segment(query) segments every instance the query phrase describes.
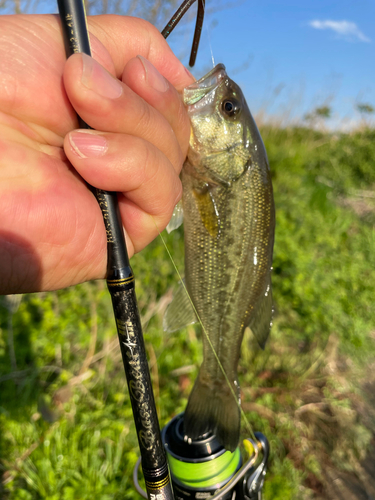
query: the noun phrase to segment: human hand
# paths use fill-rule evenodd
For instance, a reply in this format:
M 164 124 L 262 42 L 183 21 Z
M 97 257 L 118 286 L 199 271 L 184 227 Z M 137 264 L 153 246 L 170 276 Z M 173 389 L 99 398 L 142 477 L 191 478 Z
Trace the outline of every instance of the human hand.
M 165 41 L 154 27 L 142 20 L 116 16 L 97 16 L 88 20 L 93 59 L 77 53 L 66 61 L 60 25 L 57 16 L 1 16 L 0 21 L 0 152 L 0 214 L 0 294 L 17 293 L 61 288 L 91 279 L 104 278 L 106 270 L 106 236 L 101 210 L 85 182 L 101 189 L 119 192 L 119 206 L 125 230 L 129 256 L 145 247 L 158 233 L 152 215 L 159 229 L 164 229 L 182 192 L 178 176 L 187 152 L 190 124 L 178 92 L 193 81 L 191 76 L 173 54 Z M 75 131 L 78 127 L 76 112 L 96 131 Z

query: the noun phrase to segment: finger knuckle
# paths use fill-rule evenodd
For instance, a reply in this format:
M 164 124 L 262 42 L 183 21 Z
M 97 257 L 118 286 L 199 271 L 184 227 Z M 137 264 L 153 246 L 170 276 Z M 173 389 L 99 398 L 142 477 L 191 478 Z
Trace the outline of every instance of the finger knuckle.
M 135 118 L 134 119 L 134 129 L 133 131 L 134 135 L 142 135 L 140 136 L 148 135 L 152 127 L 152 112 L 150 106 L 144 102 L 140 101 L 138 104 Z

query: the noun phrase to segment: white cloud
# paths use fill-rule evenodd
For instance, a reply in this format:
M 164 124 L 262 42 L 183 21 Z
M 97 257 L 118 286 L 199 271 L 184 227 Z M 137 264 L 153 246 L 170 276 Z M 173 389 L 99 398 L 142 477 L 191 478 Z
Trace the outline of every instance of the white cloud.
M 340 21 L 326 20 L 314 20 L 309 22 L 310 26 L 316 29 L 322 30 L 329 29 L 333 31 L 338 35 L 345 38 L 350 39 L 356 39 L 363 42 L 372 42 L 369 38 L 362 33 L 355 23 L 344 20 Z

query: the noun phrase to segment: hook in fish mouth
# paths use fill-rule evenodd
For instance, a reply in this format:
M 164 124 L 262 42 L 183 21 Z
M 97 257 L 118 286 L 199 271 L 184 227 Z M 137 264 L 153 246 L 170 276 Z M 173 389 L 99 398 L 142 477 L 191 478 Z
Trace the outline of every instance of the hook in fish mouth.
M 201 88 L 208 88 L 214 85 L 216 85 L 227 76 L 225 65 L 220 63 L 215 66 L 211 71 L 198 80 L 187 87 L 188 89 Z

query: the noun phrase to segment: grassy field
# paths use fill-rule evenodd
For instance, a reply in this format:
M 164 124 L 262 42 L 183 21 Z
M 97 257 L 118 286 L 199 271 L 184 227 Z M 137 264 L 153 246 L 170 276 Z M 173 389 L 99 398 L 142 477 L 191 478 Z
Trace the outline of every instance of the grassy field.
M 264 352 L 258 348 L 250 334 L 245 337 L 239 369 L 243 407 L 253 428 L 266 434 L 271 444 L 270 467 L 264 490 L 264 500 L 331 498 L 329 491 L 332 481 L 342 473 L 353 473 L 366 484 L 365 470 L 361 463 L 374 446 L 375 422 L 374 388 L 375 330 L 375 131 L 364 130 L 346 135 L 324 133 L 302 128 L 266 128 L 262 129 L 273 174 L 277 219 L 273 279 L 275 314 L 271 336 Z M 99 500 L 140 498 L 132 486 L 131 474 L 138 455 L 136 438 L 109 297 L 104 283 L 89 283 L 58 292 L 24 295 L 20 303 L 16 298 L 0 298 L 0 498 L 6 500 Z M 183 410 L 201 361 L 200 332 L 191 327 L 176 334 L 164 334 L 161 327 L 163 312 L 178 278 L 159 238 L 131 262 L 137 278 L 137 291 L 161 426 Z M 179 269 L 183 272 L 183 239 L 181 229 L 164 237 Z

